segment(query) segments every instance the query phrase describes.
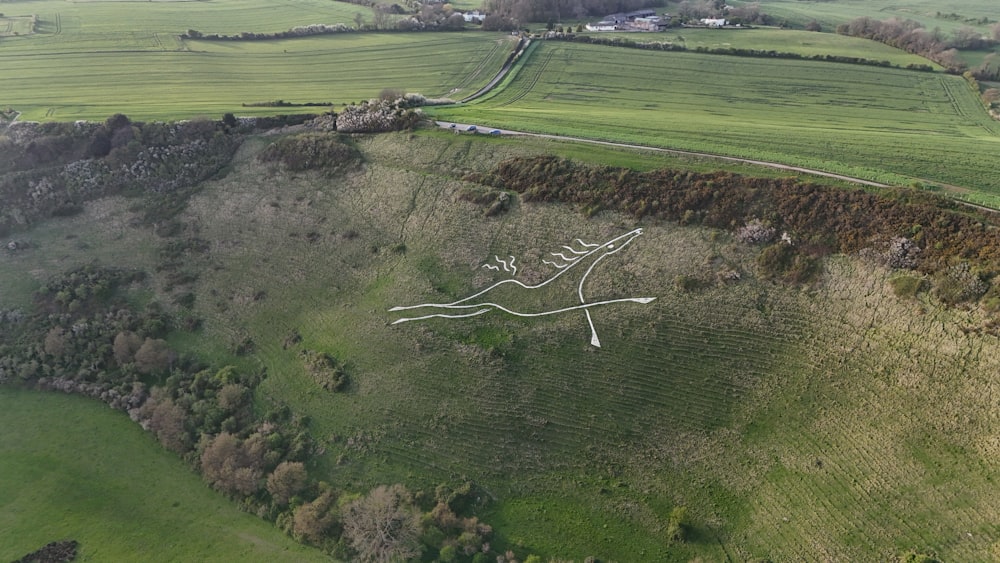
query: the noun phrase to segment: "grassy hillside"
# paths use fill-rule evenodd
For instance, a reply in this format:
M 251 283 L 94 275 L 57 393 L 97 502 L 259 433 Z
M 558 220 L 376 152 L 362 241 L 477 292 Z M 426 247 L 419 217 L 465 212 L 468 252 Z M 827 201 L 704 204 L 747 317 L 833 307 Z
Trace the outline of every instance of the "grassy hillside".
M 124 415 L 85 398 L 0 388 L 0 423 L 6 429 L 0 437 L 0 558 L 7 562 L 23 556 L 54 540 L 74 539 L 80 542 L 78 561 L 233 561 L 300 561 L 325 559 L 315 550 L 301 546 L 255 516 L 239 512 L 235 506 L 209 489 L 189 468 Z
M 659 52 L 568 43 L 548 42 L 536 45 L 522 68 L 493 96 L 462 107 L 434 108 L 434 115 L 447 120 L 724 154 L 805 166 L 898 185 L 919 181 L 962 186 L 955 195 L 996 207 L 1000 189 L 992 170 L 992 157 L 1000 143 L 1000 124 L 989 118 L 976 94 L 961 78 L 941 74 L 811 61 L 762 59 L 681 52 Z
M 180 290 L 195 293 L 192 313 L 205 321 L 200 333 L 176 333 L 171 344 L 217 361 L 258 362 L 269 370 L 258 399 L 277 398 L 312 418 L 313 432 L 326 449 L 315 468 L 324 479 L 353 491 L 401 481 L 415 489 L 470 478 L 484 489 L 481 517 L 496 527 L 495 544 L 547 556 L 620 560 L 757 559 L 887 560 L 904 550 L 933 551 L 946 560 L 988 560 L 1000 541 L 995 483 L 1000 436 L 994 382 L 1000 356 L 996 337 L 980 331 L 990 319 L 979 310 L 946 309 L 924 292 L 912 301 L 895 297 L 888 280 L 895 274 L 853 257 L 832 257 L 818 286 L 804 290 L 766 282 L 757 274 L 756 248 L 739 243 L 727 232 L 600 213 L 588 220 L 567 205 L 514 202 L 508 212 L 490 218 L 472 196 L 488 189 L 461 179 L 469 172 L 487 172 L 501 159 L 538 150 L 530 144 L 436 133 L 359 137 L 365 166 L 344 176 L 273 169 L 255 158 L 271 138 L 260 137 L 244 145 L 229 176 L 205 184 L 181 217 L 180 239 L 196 236 L 210 242 L 207 253 L 189 255 L 184 267 L 199 276 L 184 289 L 167 290 L 153 250 L 168 242 L 133 222 L 128 199 L 112 198 L 89 204 L 80 216 L 48 222 L 18 237 L 32 243 L 26 251 L 3 256 L 6 275 L 0 308 L 24 303 L 37 280 L 93 258 L 150 269 L 149 293 L 165 304 Z M 590 330 L 582 313 L 524 320 L 495 315 L 396 324 L 392 306 L 453 301 L 508 275 L 482 267 L 515 255 L 519 279 L 538 282 L 553 271 L 541 261 L 574 241 L 601 242 L 639 226 L 645 234 L 595 268 L 584 289 L 587 299 L 652 296 L 653 303 L 611 305 L 591 311 L 603 348 L 589 347 Z M 331 353 L 347 363 L 351 381 L 345 394 L 321 390 L 286 339 L 294 329 L 303 337 L 299 347 Z M 671 513 L 685 505 L 691 522 L 686 543 L 671 542 L 666 535 Z M 231 346 L 249 336 L 257 346 L 251 357 L 232 358 Z M 545 293 L 545 303 L 575 302 L 571 287 Z M 529 307 L 533 300 L 506 294 L 512 306 Z M 604 159 L 629 159 L 628 154 L 605 153 Z
M 385 87 L 421 93 L 434 98 L 472 93 L 494 76 L 513 45 L 500 34 L 466 33 L 436 34 L 343 34 L 282 40 L 222 42 L 188 41 L 179 38 L 191 28 L 206 34 L 274 33 L 312 24 L 343 24 L 353 27 L 354 14 L 361 12 L 370 20 L 370 9 L 344 3 L 311 1 L 281 8 L 258 0 L 184 3 L 181 10 L 175 2 L 64 2 L 41 0 L 15 3 L 3 11 L 7 16 L 38 15 L 36 33 L 1 38 L 0 47 L 0 77 L 6 85 L 0 97 L 0 105 L 21 111 L 24 120 L 100 120 L 116 112 L 140 119 L 176 119 L 233 112 L 243 115 L 275 114 L 275 108 L 245 108 L 240 105 L 281 100 L 294 103 L 329 102 L 337 105 L 376 97 Z M 302 108 L 286 108 L 278 111 L 303 113 Z
M 970 26 L 987 33 L 989 24 L 997 22 L 996 5 L 989 0 L 961 0 L 944 4 L 931 0 L 910 0 L 903 2 L 852 0 L 840 0 L 804 3 L 792 0 L 762 0 L 760 4 L 762 12 L 802 25 L 813 20 L 820 22 L 824 28 L 832 30 L 837 25 L 858 17 L 865 16 L 880 20 L 892 17 L 916 20 L 929 29 L 939 28 L 947 33 L 962 26 Z M 989 20 L 984 25 L 983 19 Z

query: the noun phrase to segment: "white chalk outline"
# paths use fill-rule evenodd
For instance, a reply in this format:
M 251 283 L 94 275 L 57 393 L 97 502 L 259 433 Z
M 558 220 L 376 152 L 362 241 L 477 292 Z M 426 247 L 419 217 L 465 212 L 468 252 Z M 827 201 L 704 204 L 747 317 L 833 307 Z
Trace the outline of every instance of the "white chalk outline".
M 563 246 L 572 256 L 567 256 L 561 252 L 549 253 L 565 262 L 561 264 L 546 259 L 541 262 L 555 267 L 558 271 L 549 278 L 535 285 L 527 285 L 515 279 L 501 280 L 467 297 L 447 304 L 427 303 L 409 306 L 399 306 L 389 309 L 390 312 L 405 311 L 423 308 L 438 308 L 450 310 L 477 309 L 469 313 L 454 314 L 438 313 L 416 317 L 407 317 L 396 320 L 392 324 L 424 320 L 432 318 L 466 318 L 480 315 L 493 310 L 498 310 L 519 317 L 539 317 L 579 310 L 583 310 L 591 330 L 591 346 L 602 347 L 590 313 L 590 308 L 617 303 L 631 302 L 648 304 L 657 298 L 653 297 L 614 299 L 587 303 L 583 294 L 583 286 L 586 280 L 597 264 L 607 257 L 620 251 L 644 232 L 641 227 L 599 245 L 586 243 L 580 239 L 574 240 L 582 246 L 591 250 L 576 250 L 568 246 Z M 535 313 L 521 313 L 492 302 L 466 303 L 504 284 L 514 284 L 529 290 L 542 288 L 557 279 L 575 266 L 584 262 L 588 258 L 603 251 L 603 253 L 596 257 L 584 273 L 577 287 L 580 305 Z M 508 261 L 501 260 L 498 256 L 494 256 L 495 260 L 502 265 L 505 271 L 515 274 L 514 257 L 510 256 Z M 499 272 L 499 267 L 485 263 L 484 267 Z

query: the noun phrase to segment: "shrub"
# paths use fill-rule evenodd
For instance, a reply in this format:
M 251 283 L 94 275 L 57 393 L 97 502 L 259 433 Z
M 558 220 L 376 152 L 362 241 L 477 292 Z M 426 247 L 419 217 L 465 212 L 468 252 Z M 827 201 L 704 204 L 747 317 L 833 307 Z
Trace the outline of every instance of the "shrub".
M 293 536 L 300 541 L 304 541 L 316 545 L 320 544 L 329 537 L 337 522 L 336 502 L 337 498 L 333 491 L 327 490 L 314 500 L 298 507 L 293 514 Z
M 300 354 L 307 370 L 321 387 L 328 391 L 334 392 L 342 390 L 348 382 L 348 377 L 344 366 L 334 357 L 327 353 L 310 350 L 303 350 Z
M 308 482 L 308 476 L 303 463 L 286 461 L 278 465 L 267 480 L 266 487 L 275 503 L 280 506 L 288 505 L 290 499 L 304 490 Z
M 935 293 L 940 300 L 948 304 L 954 304 L 977 300 L 987 292 L 989 285 L 970 266 L 968 262 L 961 262 L 948 268 L 934 276 L 934 285 Z
M 420 513 L 413 507 L 410 494 L 403 486 L 397 484 L 390 487 L 380 485 L 367 496 L 356 500 L 345 506 L 342 515 L 344 536 L 361 561 L 380 561 L 407 560 L 417 557 L 420 553 Z
M 761 274 L 765 279 L 779 280 L 793 284 L 806 284 L 816 280 L 820 270 L 819 260 L 815 257 L 809 256 L 797 251 L 792 246 L 782 243 L 777 243 L 764 248 L 758 257 L 757 262 Z
M 681 506 L 673 508 L 669 516 L 666 533 L 668 541 L 673 542 L 681 542 L 685 541 L 687 535 L 687 531 L 690 525 L 687 518 L 687 511 L 686 507 Z
M 351 168 L 360 163 L 361 159 L 360 153 L 353 147 L 343 142 L 337 134 L 321 133 L 305 133 L 282 138 L 268 146 L 258 157 L 261 162 L 277 163 L 292 171 L 299 171 L 323 169 L 331 174 Z
M 927 282 L 924 278 L 906 275 L 902 275 L 890 279 L 889 282 L 894 294 L 898 297 L 904 299 L 909 298 L 911 299 L 921 292 L 926 290 L 927 286 Z
M 736 231 L 736 239 L 741 242 L 748 244 L 763 244 L 773 241 L 776 234 L 776 229 L 760 220 L 761 219 L 754 218 L 745 225 Z

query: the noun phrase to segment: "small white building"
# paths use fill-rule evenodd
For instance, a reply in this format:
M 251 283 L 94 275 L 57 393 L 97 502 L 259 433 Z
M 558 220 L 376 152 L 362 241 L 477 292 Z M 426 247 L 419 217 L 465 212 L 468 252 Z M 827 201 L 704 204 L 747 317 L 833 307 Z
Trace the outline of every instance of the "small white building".
M 704 18 L 699 21 L 704 25 L 711 28 L 718 28 L 723 27 L 727 25 L 727 21 L 724 19 Z
M 486 14 L 481 13 L 477 10 L 475 10 L 470 12 L 466 12 L 462 14 L 465 22 L 469 22 L 482 23 L 486 16 Z
M 589 23 L 585 26 L 588 31 L 614 31 L 617 29 L 617 25 L 613 22 L 609 21 L 602 21 L 592 24 Z

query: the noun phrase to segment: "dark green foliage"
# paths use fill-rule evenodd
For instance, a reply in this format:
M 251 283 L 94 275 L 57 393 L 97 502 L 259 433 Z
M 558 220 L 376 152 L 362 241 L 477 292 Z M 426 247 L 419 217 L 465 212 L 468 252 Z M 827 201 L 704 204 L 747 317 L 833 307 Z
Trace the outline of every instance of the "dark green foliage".
M 271 144 L 258 155 L 259 161 L 279 164 L 291 171 L 324 170 L 330 175 L 353 168 L 361 162 L 361 155 L 354 147 L 347 144 L 336 134 L 320 133 L 305 133 L 299 135 L 284 137 Z
M 970 263 L 962 261 L 939 272 L 933 278 L 935 294 L 945 303 L 954 304 L 976 300 L 985 294 L 989 288 L 988 284 L 983 280 L 981 274 L 970 267 Z
M 889 280 L 889 283 L 895 295 L 900 298 L 907 298 L 911 299 L 916 297 L 919 293 L 927 289 L 927 282 L 923 278 L 907 275 L 900 275 Z
M 912 551 L 908 551 L 898 556 L 899 563 L 941 563 L 941 561 L 935 556 L 936 555 Z
M 73 561 L 77 554 L 78 542 L 73 539 L 48 543 L 40 549 L 26 555 L 13 563 L 61 563 Z
M 683 542 L 687 537 L 690 525 L 687 516 L 687 507 L 679 506 L 672 509 L 668 520 L 666 534 L 668 542 Z
M 471 188 L 465 188 L 457 194 L 459 200 L 473 203 L 480 206 L 485 207 L 484 215 L 488 217 L 496 216 L 504 213 L 509 210 L 513 200 L 507 192 L 500 190 L 486 190 Z
M 757 263 L 764 278 L 783 281 L 792 284 L 806 284 L 815 280 L 820 270 L 820 265 L 818 259 L 800 252 L 790 245 L 782 243 L 777 243 L 764 248 L 758 257 Z
M 318 384 L 325 390 L 335 392 L 343 390 L 348 382 L 348 376 L 342 363 L 328 353 L 311 350 L 301 350 L 300 356 L 303 360 L 306 369 Z
M 702 284 L 701 280 L 695 277 L 687 275 L 679 275 L 674 280 L 674 285 L 679 291 L 688 292 L 694 291 L 700 288 Z
M 53 123 L 21 125 L 15 139 L 0 141 L 0 231 L 23 228 L 42 218 L 74 215 L 82 211 L 85 202 L 107 195 L 126 192 L 137 194 L 161 194 L 160 198 L 141 202 L 137 207 L 144 211 L 146 224 L 153 224 L 173 216 L 184 207 L 193 186 L 223 170 L 240 144 L 241 137 L 224 133 L 227 129 L 218 122 L 199 120 L 181 123 L 132 123 L 126 116 L 118 114 L 101 123 Z

